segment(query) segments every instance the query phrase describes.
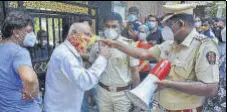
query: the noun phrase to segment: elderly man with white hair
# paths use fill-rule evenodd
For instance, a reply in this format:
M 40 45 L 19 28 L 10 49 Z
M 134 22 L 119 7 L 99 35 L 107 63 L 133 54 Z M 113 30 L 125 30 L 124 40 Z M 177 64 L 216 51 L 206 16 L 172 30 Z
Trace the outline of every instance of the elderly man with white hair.
M 90 28 L 87 24 L 83 23 L 75 23 L 71 25 L 71 26 L 66 40 L 54 50 L 50 60 L 49 65 L 46 76 L 46 91 L 44 101 L 44 111 L 49 112 L 80 112 L 84 91 L 88 90 L 98 83 L 98 79 L 99 77 L 106 67 L 107 63 L 107 59 L 109 58 L 109 50 L 107 46 L 100 48 L 100 53 L 96 60 L 93 64 L 89 69 L 84 69 L 82 59 L 80 54 L 85 52 L 88 44 L 91 32 Z

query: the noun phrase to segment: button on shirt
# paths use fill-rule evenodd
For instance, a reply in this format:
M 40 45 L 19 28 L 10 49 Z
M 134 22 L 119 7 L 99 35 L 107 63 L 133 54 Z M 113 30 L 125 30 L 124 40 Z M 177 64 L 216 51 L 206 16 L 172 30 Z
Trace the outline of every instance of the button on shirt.
M 66 39 L 66 41 L 56 48 L 53 53 L 50 60 L 49 65 L 46 76 L 46 90 L 44 102 L 44 110 L 47 112 L 80 112 L 84 91 L 91 89 L 94 85 L 98 83 L 98 79 L 101 74 L 104 70 L 107 64 L 107 60 L 102 56 L 99 56 L 92 66 L 88 69 L 84 69 L 81 57 L 73 46 Z
M 18 68 L 22 66 L 27 66 L 32 67 L 31 60 L 29 53 L 25 48 L 23 48 L 16 44 L 11 42 L 12 43 L 0 43 L 0 92 L 0 111 L 3 112 L 40 112 L 39 102 L 40 100 L 38 98 L 32 101 L 25 101 L 22 99 L 22 95 L 19 91 L 23 89 L 22 81 L 20 77 L 18 72 Z
M 157 45 L 151 48 L 150 50 L 155 58 L 157 59 L 161 59 L 165 58 L 169 60 L 172 63 L 170 72 L 166 78 L 167 80 L 178 81 L 200 81 L 206 83 L 217 83 L 219 80 L 219 70 L 218 66 L 219 54 L 218 49 L 214 42 L 213 42 L 204 36 L 201 36 L 205 38 L 202 38 L 209 41 L 201 41 L 202 43 L 199 48 L 199 49 L 196 55 L 196 51 L 199 45 L 200 41 L 195 38 L 201 35 L 197 33 L 195 29 L 192 30 L 192 31 L 185 39 L 181 44 L 176 44 L 175 42 L 171 41 L 167 41 L 160 45 Z M 156 93 L 156 100 L 158 100 L 161 105 L 167 109 L 172 110 L 177 110 L 190 109 L 202 106 L 204 102 L 205 98 L 205 96 L 201 96 L 193 95 L 181 92 L 174 89 L 166 88 Z M 210 52 L 214 52 L 216 55 L 216 63 L 211 65 L 208 61 L 206 55 Z
M 114 48 L 110 49 L 111 56 L 108 60 L 108 64 L 106 70 L 105 70 L 100 78 L 100 82 L 108 86 L 115 87 L 123 87 L 128 85 L 132 80 L 132 76 L 130 67 L 137 66 L 139 65 L 139 60 L 131 57 L 120 51 L 117 49 Z M 128 42 L 128 41 L 132 41 L 124 37 L 121 36 L 116 40 L 123 43 L 126 45 L 130 45 L 130 43 L 132 42 Z M 131 45 L 132 46 L 132 44 Z

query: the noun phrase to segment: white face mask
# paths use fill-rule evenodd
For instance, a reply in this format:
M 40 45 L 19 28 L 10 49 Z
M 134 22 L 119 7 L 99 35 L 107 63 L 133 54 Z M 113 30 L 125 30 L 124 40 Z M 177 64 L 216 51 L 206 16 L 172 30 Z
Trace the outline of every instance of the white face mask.
M 118 36 L 118 34 L 116 30 L 112 29 L 106 29 L 104 32 L 106 38 L 112 40 L 116 39 Z
M 200 22 L 195 22 L 194 26 L 197 28 L 198 28 L 203 24 Z
M 31 32 L 27 34 L 26 35 L 24 39 L 23 44 L 25 47 L 33 47 L 35 44 L 37 40 L 36 41 L 36 37 L 34 33 L 35 32 Z
M 139 33 L 138 38 L 139 36 L 139 40 L 146 40 L 147 34 L 145 33 Z
M 172 30 L 170 30 L 172 29 L 167 26 L 163 26 L 165 27 L 163 28 L 161 34 L 162 32 L 162 36 L 164 40 L 174 40 L 174 34 Z
M 225 42 L 226 42 L 226 27 L 221 31 L 222 41 Z

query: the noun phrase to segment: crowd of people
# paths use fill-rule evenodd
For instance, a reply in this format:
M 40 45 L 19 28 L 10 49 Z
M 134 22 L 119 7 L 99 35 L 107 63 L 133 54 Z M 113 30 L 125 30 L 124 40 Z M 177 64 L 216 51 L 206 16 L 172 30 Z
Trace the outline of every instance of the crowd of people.
M 1 30 L 2 36 L 2 40 L 0 40 L 0 50 L 1 54 L 0 65 L 0 110 L 3 112 L 13 111 L 22 112 L 53 112 L 90 112 L 89 108 L 93 108 L 98 112 L 146 112 L 150 111 L 159 112 L 226 112 L 226 18 L 217 18 L 213 19 L 207 18 L 193 17 L 193 10 L 194 6 L 186 4 L 179 4 L 171 6 L 167 5 L 163 7 L 167 13 L 161 18 L 154 15 L 148 14 L 143 23 L 139 19 L 139 12 L 138 8 L 134 7 L 129 8 L 126 23 L 123 23 L 121 15 L 115 12 L 111 12 L 104 20 L 104 36 L 102 37 L 92 33 L 91 26 L 93 21 L 87 16 L 81 18 L 81 21 L 73 23 L 70 27 L 65 41 L 55 48 L 50 59 L 45 77 L 45 81 L 44 107 L 41 108 L 41 98 L 39 92 L 39 84 L 37 76 L 33 69 L 30 56 L 27 47 L 42 46 L 42 49 L 54 49 L 47 46 L 47 31 L 40 30 L 37 35 L 40 40 L 40 44 L 36 45 L 36 37 L 32 29 L 33 19 L 28 15 L 19 11 L 14 11 L 10 13 L 5 20 Z M 155 94 L 150 101 L 150 110 L 143 110 L 132 103 L 124 93 L 138 86 L 147 76 L 157 62 L 162 59 L 168 59 L 171 63 L 171 69 L 167 77 L 163 80 L 155 82 L 158 86 Z M 38 57 L 48 56 L 48 52 L 41 53 L 37 49 Z

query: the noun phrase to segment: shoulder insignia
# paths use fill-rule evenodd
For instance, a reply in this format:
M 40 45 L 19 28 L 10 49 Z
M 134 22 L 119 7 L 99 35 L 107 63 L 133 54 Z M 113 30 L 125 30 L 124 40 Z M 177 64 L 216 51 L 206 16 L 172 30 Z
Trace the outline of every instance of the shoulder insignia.
M 209 64 L 214 65 L 216 62 L 216 53 L 212 51 L 208 51 L 210 52 L 207 52 L 206 57 Z

